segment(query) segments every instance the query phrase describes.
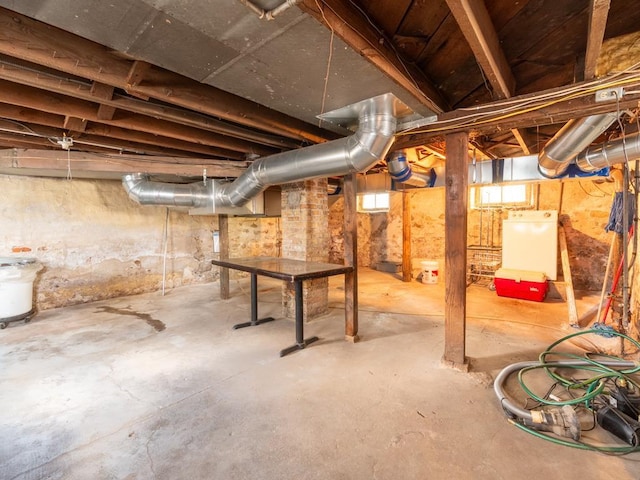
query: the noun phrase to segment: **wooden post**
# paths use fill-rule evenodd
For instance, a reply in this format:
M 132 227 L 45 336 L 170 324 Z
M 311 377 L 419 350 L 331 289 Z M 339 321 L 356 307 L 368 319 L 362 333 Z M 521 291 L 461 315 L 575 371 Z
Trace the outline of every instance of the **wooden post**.
M 468 177 L 468 134 L 464 132 L 445 135 L 446 146 L 445 197 L 445 349 L 443 357 L 443 363 L 454 368 L 467 371 L 469 366 L 465 353 L 466 299 L 466 272 Z
M 566 236 L 564 227 L 561 223 L 559 226 L 559 243 L 563 273 L 565 292 L 568 309 L 569 325 L 576 328 L 580 327 L 578 317 L 577 308 L 573 285 L 568 252 Z
M 409 191 L 404 190 L 402 194 L 403 202 L 403 231 L 402 229 L 403 236 L 402 259 L 402 272 L 403 282 L 411 282 L 412 278 L 411 239 L 411 197 Z
M 219 230 L 220 259 L 229 259 L 229 240 L 228 217 L 225 213 L 218 216 Z M 220 268 L 220 299 L 226 299 L 230 298 L 229 277 L 229 268 Z
M 358 300 L 357 263 L 357 217 L 356 174 L 352 174 L 344 177 L 343 183 L 344 189 L 344 259 L 345 265 L 353 266 L 354 269 L 352 273 L 345 274 L 345 339 L 354 343 L 358 341 Z

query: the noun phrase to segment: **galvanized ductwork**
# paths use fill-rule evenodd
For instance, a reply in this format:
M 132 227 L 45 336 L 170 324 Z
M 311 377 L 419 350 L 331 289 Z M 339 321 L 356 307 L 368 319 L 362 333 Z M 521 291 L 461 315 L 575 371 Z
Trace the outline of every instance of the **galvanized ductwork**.
M 126 191 L 131 199 L 142 205 L 160 205 L 164 206 L 197 208 L 204 207 L 210 203 L 211 193 L 211 188 L 202 182 L 185 184 L 174 184 L 150 181 L 148 175 L 140 173 L 134 173 L 123 176 L 122 181 Z
M 430 176 L 424 174 L 413 172 L 404 152 L 400 150 L 392 152 L 387 160 L 387 165 L 389 174 L 394 181 L 417 187 L 423 187 L 432 186 L 432 180 Z
M 577 156 L 576 163 L 579 169 L 585 172 L 592 172 L 613 165 L 633 160 L 640 159 L 640 134 L 637 133 L 632 135 L 615 139 L 611 141 L 607 141 L 602 144 L 587 149 Z
M 539 170 L 542 175 L 548 178 L 557 178 L 563 175 L 579 153 L 583 151 L 615 121 L 617 120 L 618 114 L 616 112 L 591 116 L 568 121 L 542 149 L 538 157 Z
M 241 207 L 270 186 L 332 176 L 338 176 L 366 171 L 386 156 L 394 140 L 397 111 L 407 108 L 391 94 L 384 94 L 341 109 L 358 118 L 358 127 L 353 135 L 333 141 L 281 153 L 255 160 L 246 171 L 233 182 L 224 184 L 213 180 L 206 186 L 200 182 L 186 185 L 151 182 L 142 174 L 131 174 L 123 177 L 123 184 L 132 200 L 145 205 L 185 206 L 199 209 L 199 213 L 227 213 L 234 208 Z

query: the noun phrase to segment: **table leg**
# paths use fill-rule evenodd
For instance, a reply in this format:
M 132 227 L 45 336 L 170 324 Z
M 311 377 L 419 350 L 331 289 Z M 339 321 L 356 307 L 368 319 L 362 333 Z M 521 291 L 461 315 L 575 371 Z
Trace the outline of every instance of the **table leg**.
M 303 295 L 302 280 L 295 280 L 294 284 L 295 292 L 295 316 L 296 338 L 296 344 L 281 350 L 280 357 L 284 356 L 295 351 L 303 349 L 308 345 L 320 339 L 316 336 L 304 339 L 303 308 Z
M 257 294 L 258 290 L 257 285 L 257 274 L 251 272 L 251 321 L 247 322 L 240 323 L 233 326 L 233 329 L 237 329 L 247 327 L 254 326 L 269 322 L 275 319 L 272 317 L 266 317 L 258 320 L 258 307 Z

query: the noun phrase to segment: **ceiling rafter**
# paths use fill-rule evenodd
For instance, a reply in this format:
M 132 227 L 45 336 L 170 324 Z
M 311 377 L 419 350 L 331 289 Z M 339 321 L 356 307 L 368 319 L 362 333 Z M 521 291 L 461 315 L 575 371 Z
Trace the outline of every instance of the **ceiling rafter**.
M 516 81 L 501 47 L 498 36 L 485 5 L 483 1 L 457 0 L 445 0 L 473 52 L 480 67 L 483 71 L 498 98 L 509 98 L 514 95 Z M 512 134 L 523 151 L 527 156 L 531 153 L 522 133 L 516 129 L 512 129 Z
M 640 94 L 629 91 L 620 100 L 596 101 L 594 93 L 598 88 L 591 82 L 572 83 L 571 88 L 576 89 L 582 86 L 589 86 L 589 91 L 582 96 L 570 95 L 532 108 L 529 103 L 538 98 L 549 98 L 567 89 L 567 86 L 547 90 L 539 92 L 512 97 L 510 103 L 514 105 L 518 103 L 529 104 L 529 107 L 520 111 L 515 110 L 509 115 L 504 115 L 504 101 L 498 101 L 483 105 L 481 109 L 482 115 L 471 122 L 458 126 L 454 120 L 466 118 L 469 114 L 467 108 L 446 112 L 438 116 L 437 122 L 452 122 L 446 129 L 447 133 L 453 132 L 470 131 L 474 135 L 482 134 L 486 135 L 516 128 L 560 124 L 574 118 L 610 112 L 615 110 L 636 109 L 640 103 Z M 426 144 L 443 136 L 443 131 L 431 130 L 428 124 L 422 131 L 408 132 L 398 137 L 394 146 L 400 148 L 409 148 Z M 640 88 L 640 80 L 636 74 L 630 73 L 617 76 L 617 84 L 624 84 L 628 89 Z M 599 84 L 606 82 L 604 78 Z
M 142 115 L 121 112 L 111 120 L 102 120 L 98 118 L 96 105 L 90 102 L 30 87 L 20 85 L 0 79 L 0 102 L 8 103 L 51 113 L 58 113 L 109 125 L 168 137 L 189 142 L 206 145 L 232 151 L 241 152 L 251 151 L 261 155 L 268 155 L 277 151 L 271 148 L 255 144 L 238 139 L 167 122 Z
M 584 79 L 588 80 L 595 77 L 597 62 L 602 47 L 606 26 L 610 5 L 610 0 L 590 0 L 589 11 L 589 22 L 587 36 L 587 43 L 585 56 Z
M 244 159 L 244 155 L 240 153 L 205 145 L 201 145 L 152 134 L 144 133 L 97 123 L 88 122 L 84 129 L 84 133 L 105 137 L 103 143 L 112 143 L 113 139 L 146 144 L 145 150 L 149 152 L 153 151 L 162 155 L 169 154 L 168 150 L 178 152 L 182 156 L 194 156 L 198 155 L 208 157 L 240 160 Z M 59 136 L 64 133 L 74 137 L 72 130 L 65 126 L 65 116 L 56 114 L 4 103 L 0 103 L 0 122 L 4 119 L 8 119 L 38 131 L 37 126 L 50 127 L 58 130 L 51 132 L 51 136 Z
M 374 27 L 371 20 L 347 2 L 336 0 L 310 0 L 303 0 L 299 5 L 302 10 L 311 15 L 341 38 L 348 45 L 367 59 L 433 112 L 440 113 L 449 109 L 448 103 L 442 95 L 421 70 L 400 58 L 389 40 L 382 35 L 380 30 Z M 317 8 L 321 4 L 321 11 Z
M 257 103 L 152 65 L 144 74 L 141 82 L 129 88 L 127 84 L 133 61 L 122 58 L 108 48 L 57 28 L 46 25 L 23 15 L 0 7 L 0 53 L 38 64 L 77 76 L 116 87 L 134 94 L 152 98 L 273 134 L 318 143 L 340 136 L 331 132 L 263 106 Z
M 483 1 L 457 0 L 445 0 L 474 54 L 479 64 L 492 87 L 497 98 L 509 98 L 515 93 L 515 79 L 500 45 L 499 39 Z
M 39 71 L 37 65 L 20 65 L 0 56 L 0 79 L 92 102 L 100 102 L 97 114 L 98 120 L 112 120 L 117 109 L 148 116 L 158 119 L 238 138 L 268 146 L 279 148 L 297 148 L 300 142 L 294 140 L 259 132 L 217 120 L 182 108 L 158 104 L 114 93 L 115 87 L 98 82 L 81 82 L 67 78 L 61 74 L 57 75 L 49 71 Z
M 48 151 L 19 148 L 0 150 L 0 171 L 9 169 L 13 172 L 23 170 L 27 172 L 47 170 L 61 172 L 62 176 L 66 175 L 70 167 L 72 172 L 111 173 L 114 179 L 133 171 L 143 171 L 150 174 L 166 174 L 187 177 L 202 177 L 205 172 L 208 177 L 237 177 L 243 172 L 246 165 L 241 162 L 230 162 L 226 161 L 195 163 L 193 158 L 184 159 L 177 157 L 162 156 L 156 157 L 151 161 L 147 158 L 130 155 L 101 155 L 98 160 L 94 154 L 79 152 Z

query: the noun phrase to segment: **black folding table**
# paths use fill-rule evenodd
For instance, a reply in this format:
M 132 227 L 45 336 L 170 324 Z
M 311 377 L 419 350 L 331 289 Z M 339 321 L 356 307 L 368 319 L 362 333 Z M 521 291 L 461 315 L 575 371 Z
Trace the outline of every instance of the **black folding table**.
M 212 264 L 225 268 L 229 268 L 247 272 L 251 274 L 251 321 L 234 325 L 234 329 L 257 325 L 275 320 L 271 317 L 258 319 L 258 299 L 257 276 L 260 275 L 280 279 L 293 284 L 295 292 L 295 312 L 296 344 L 281 350 L 280 357 L 284 356 L 294 351 L 299 350 L 318 340 L 318 336 L 304 339 L 303 310 L 303 280 L 322 278 L 352 272 L 354 267 L 328 263 L 312 262 L 275 257 L 248 257 L 243 258 L 216 259 L 212 260 Z

